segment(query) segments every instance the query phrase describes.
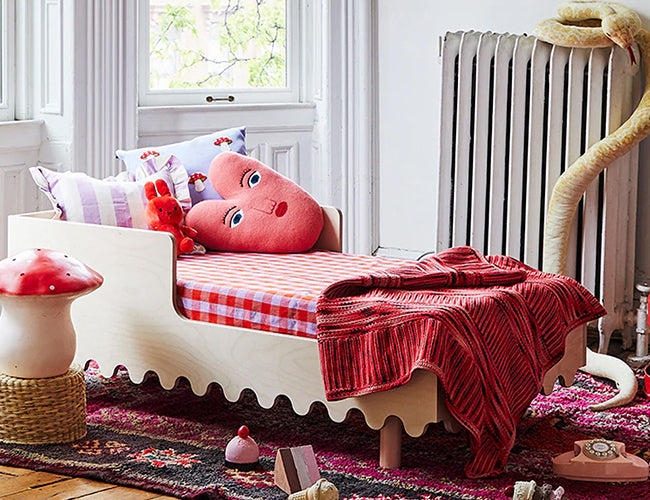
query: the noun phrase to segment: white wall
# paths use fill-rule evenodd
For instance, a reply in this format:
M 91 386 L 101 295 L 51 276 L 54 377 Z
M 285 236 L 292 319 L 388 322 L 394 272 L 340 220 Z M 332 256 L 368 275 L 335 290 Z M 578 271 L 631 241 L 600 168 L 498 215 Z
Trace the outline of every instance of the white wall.
M 441 67 L 438 61 L 439 40 L 447 31 L 470 30 L 517 33 L 529 33 L 538 21 L 554 16 L 558 2 L 541 2 L 537 0 L 503 0 L 484 2 L 472 0 L 411 0 L 399 3 L 394 0 L 378 0 L 379 159 L 380 247 L 423 251 L 435 248 L 434 220 L 436 216 L 435 201 L 430 194 L 435 183 L 438 160 Z M 641 144 L 638 224 L 637 264 L 639 277 L 650 276 L 650 198 L 642 194 L 650 191 L 650 139 Z M 650 2 L 646 0 L 626 0 L 625 4 L 642 16 L 646 29 L 650 29 Z

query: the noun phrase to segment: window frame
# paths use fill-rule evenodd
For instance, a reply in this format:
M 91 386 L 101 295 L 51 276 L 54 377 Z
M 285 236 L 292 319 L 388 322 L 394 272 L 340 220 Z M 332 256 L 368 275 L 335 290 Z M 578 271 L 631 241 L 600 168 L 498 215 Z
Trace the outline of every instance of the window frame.
M 138 0 L 138 106 L 143 107 L 154 106 L 213 105 L 288 103 L 295 103 L 300 102 L 300 75 L 301 71 L 300 62 L 301 14 L 300 10 L 302 2 L 291 0 L 285 0 L 287 17 L 286 34 L 286 45 L 287 87 L 281 88 L 251 89 L 174 89 L 154 90 L 149 88 L 149 0 Z M 221 100 L 207 101 L 208 96 L 224 98 L 230 96 L 235 96 L 233 101 Z
M 15 76 L 16 72 L 15 61 L 15 0 L 0 0 L 0 51 L 2 51 L 0 74 L 0 122 L 7 121 L 11 121 L 15 119 Z

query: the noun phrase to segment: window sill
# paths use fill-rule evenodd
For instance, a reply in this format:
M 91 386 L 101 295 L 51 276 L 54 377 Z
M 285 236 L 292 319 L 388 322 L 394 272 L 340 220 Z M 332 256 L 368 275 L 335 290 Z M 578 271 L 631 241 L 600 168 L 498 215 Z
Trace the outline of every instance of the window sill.
M 15 121 L 0 122 L 0 137 L 2 137 L 2 141 L 0 141 L 0 153 L 27 150 L 32 150 L 40 148 L 42 140 L 42 134 L 43 120 L 21 120 Z
M 139 106 L 138 112 L 159 112 L 164 111 L 168 112 L 179 111 L 189 112 L 228 111 L 261 111 L 284 110 L 300 110 L 315 109 L 315 103 L 297 103 L 293 102 L 285 103 L 257 103 L 237 104 L 216 102 L 211 104 L 191 105 L 150 106 Z
M 248 132 L 262 132 L 270 130 L 280 131 L 312 131 L 316 115 L 314 103 L 289 103 L 283 104 L 274 103 L 270 104 L 222 104 L 191 106 L 138 107 L 138 133 L 140 137 L 144 136 L 197 135 L 204 134 L 208 130 L 216 130 L 230 128 L 245 125 Z

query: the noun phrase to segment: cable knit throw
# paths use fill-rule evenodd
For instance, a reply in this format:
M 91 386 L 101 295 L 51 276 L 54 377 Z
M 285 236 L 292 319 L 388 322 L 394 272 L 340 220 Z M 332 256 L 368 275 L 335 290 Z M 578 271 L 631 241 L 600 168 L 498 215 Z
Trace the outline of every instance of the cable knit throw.
M 338 282 L 325 289 L 319 299 L 317 309 L 319 351 L 327 398 L 333 400 L 385 390 L 407 383 L 415 369 L 429 369 L 439 377 L 450 413 L 469 431 L 472 459 L 465 469 L 469 477 L 487 476 L 500 472 L 514 443 L 516 425 L 530 402 L 540 392 L 544 373 L 563 356 L 565 336 L 574 328 L 607 313 L 594 296 L 571 278 L 537 271 L 511 258 L 502 256 L 485 257 L 472 247 L 458 247 L 431 256 L 421 261 L 372 275 L 364 275 Z

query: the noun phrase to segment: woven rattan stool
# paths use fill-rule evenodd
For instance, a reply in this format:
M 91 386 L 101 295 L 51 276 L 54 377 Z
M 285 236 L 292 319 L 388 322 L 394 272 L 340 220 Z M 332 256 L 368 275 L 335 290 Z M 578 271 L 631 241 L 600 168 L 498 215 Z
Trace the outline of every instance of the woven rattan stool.
M 84 372 L 77 366 L 72 366 L 66 374 L 57 377 L 28 379 L 11 377 L 0 373 L 0 441 L 29 444 L 66 443 L 80 439 L 86 435 L 86 398 Z

